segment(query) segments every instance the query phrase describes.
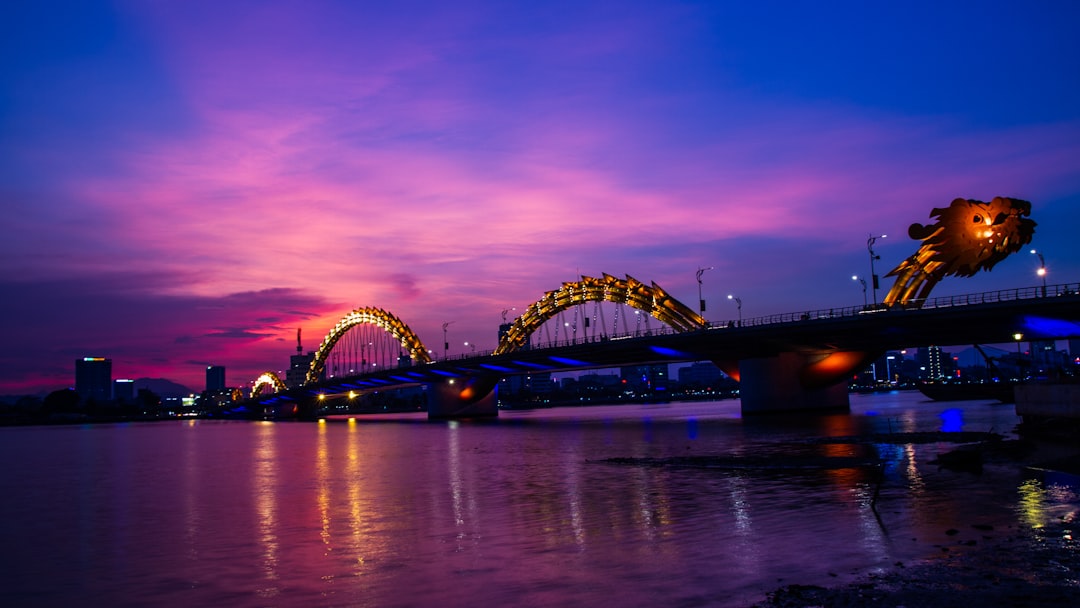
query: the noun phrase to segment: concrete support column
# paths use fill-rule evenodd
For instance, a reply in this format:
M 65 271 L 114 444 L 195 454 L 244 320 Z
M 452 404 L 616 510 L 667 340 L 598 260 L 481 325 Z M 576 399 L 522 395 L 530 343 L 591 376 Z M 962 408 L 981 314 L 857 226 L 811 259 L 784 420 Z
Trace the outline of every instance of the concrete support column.
M 445 381 L 428 385 L 428 414 L 431 419 L 498 417 L 497 394 L 498 377 L 476 377 L 449 379 Z
M 822 358 L 798 353 L 782 353 L 774 357 L 743 360 L 739 361 L 741 410 L 744 415 L 790 412 L 847 412 L 850 408 L 846 379 L 823 387 L 807 388 L 801 378 L 804 369 Z

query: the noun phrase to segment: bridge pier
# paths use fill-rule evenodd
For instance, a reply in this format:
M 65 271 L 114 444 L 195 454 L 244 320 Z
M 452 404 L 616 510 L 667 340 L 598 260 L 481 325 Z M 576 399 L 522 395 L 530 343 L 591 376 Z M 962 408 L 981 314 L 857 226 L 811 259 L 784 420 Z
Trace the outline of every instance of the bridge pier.
M 846 376 L 828 383 L 808 382 L 806 370 L 821 363 L 828 355 L 808 355 L 800 353 L 788 352 L 772 357 L 740 360 L 739 364 L 741 409 L 742 415 L 806 412 L 847 412 L 850 408 Z
M 449 379 L 441 382 L 428 384 L 428 415 L 429 419 L 498 417 L 497 394 L 498 377 L 481 376 L 475 377 Z

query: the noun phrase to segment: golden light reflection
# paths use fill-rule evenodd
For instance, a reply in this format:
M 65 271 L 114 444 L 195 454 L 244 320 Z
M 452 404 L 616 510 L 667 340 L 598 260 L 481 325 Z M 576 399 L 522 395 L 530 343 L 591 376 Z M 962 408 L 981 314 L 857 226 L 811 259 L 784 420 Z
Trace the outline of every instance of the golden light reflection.
M 349 530 L 351 534 L 351 548 L 355 553 L 358 570 L 356 574 L 360 575 L 364 573 L 365 560 L 368 556 L 364 554 L 371 549 L 366 545 L 371 544 L 365 536 L 368 529 L 367 515 L 364 511 L 363 494 L 361 483 L 362 471 L 359 447 L 360 441 L 358 429 L 355 419 L 350 419 L 346 444 L 346 464 L 343 477 L 346 485 L 346 491 L 349 516 Z
M 192 560 L 199 560 L 199 534 L 201 526 L 200 508 L 201 500 L 198 490 L 203 487 L 201 480 L 203 469 L 199 456 L 200 452 L 198 440 L 200 436 L 194 432 L 184 433 L 183 458 L 185 533 L 185 539 L 188 557 Z M 188 427 L 194 427 L 195 420 L 188 420 Z
M 908 486 L 911 490 L 913 494 L 921 494 L 925 489 L 925 483 L 918 469 L 918 465 L 916 455 L 915 444 L 903 444 L 904 459 L 906 464 L 904 472 L 908 482 Z
M 263 551 L 262 568 L 265 580 L 274 581 L 278 579 L 279 553 L 280 549 L 277 534 L 277 506 L 276 502 L 278 457 L 276 446 L 276 426 L 272 424 L 264 424 L 256 427 L 256 437 L 254 471 L 252 487 L 260 542 Z M 257 591 L 261 597 L 270 597 L 279 593 L 275 585 Z
M 317 426 L 316 451 L 316 479 L 318 487 L 316 500 L 321 524 L 320 537 L 328 553 L 332 551 L 330 526 L 331 522 L 330 508 L 331 502 L 331 486 L 332 478 L 327 436 L 328 432 L 327 425 L 321 424 Z
M 1039 481 L 1034 479 L 1029 479 L 1022 482 L 1018 488 L 1019 501 L 1018 508 L 1022 521 L 1034 529 L 1042 529 L 1047 517 L 1047 511 L 1045 501 L 1045 489 Z

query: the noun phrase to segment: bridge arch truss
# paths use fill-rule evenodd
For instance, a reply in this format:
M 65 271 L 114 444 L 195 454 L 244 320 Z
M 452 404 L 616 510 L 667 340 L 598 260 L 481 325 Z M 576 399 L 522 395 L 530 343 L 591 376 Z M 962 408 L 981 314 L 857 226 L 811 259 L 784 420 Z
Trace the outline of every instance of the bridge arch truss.
M 339 344 L 353 342 L 350 346 L 353 350 L 359 350 L 362 364 L 366 364 L 368 353 L 364 351 L 369 343 L 364 337 L 348 338 L 349 332 L 355 328 L 371 327 L 389 335 L 399 347 L 405 351 L 413 362 L 427 363 L 431 362 L 431 356 L 418 337 L 407 325 L 394 315 L 380 308 L 364 307 L 355 309 L 342 318 L 328 334 L 316 352 L 304 382 L 308 384 L 319 381 L 324 375 L 333 351 Z
M 707 325 L 705 320 L 691 309 L 671 296 L 655 283 L 647 285 L 628 275 L 623 280 L 605 273 L 600 277 L 582 276 L 580 281 L 564 283 L 559 289 L 548 292 L 515 320 L 499 342 L 494 354 L 505 354 L 524 347 L 529 343 L 530 336 L 548 321 L 555 318 L 565 310 L 590 302 L 609 302 L 625 305 L 648 314 L 679 332 L 701 329 Z
M 264 372 L 255 380 L 252 391 L 252 398 L 258 397 L 269 388 L 273 392 L 281 392 L 286 390 L 286 385 L 277 374 L 271 371 Z

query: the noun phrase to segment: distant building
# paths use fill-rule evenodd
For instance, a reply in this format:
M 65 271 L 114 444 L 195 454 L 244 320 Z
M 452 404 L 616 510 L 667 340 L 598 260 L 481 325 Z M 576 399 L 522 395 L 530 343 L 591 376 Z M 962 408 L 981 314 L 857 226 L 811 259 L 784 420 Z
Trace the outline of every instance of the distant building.
M 112 393 L 114 401 L 134 402 L 135 394 L 134 380 L 128 379 L 116 379 L 113 383 Z
M 683 367 L 678 369 L 678 380 L 681 385 L 696 388 L 714 388 L 718 387 L 725 377 L 722 371 L 714 364 L 710 362 L 696 362 L 689 366 Z
M 523 394 L 536 395 L 542 395 L 550 393 L 554 390 L 555 386 L 551 378 L 551 373 L 547 372 L 541 373 L 509 376 L 502 379 L 499 388 L 500 392 L 507 395 L 519 395 Z
M 210 392 L 219 391 L 226 389 L 225 366 L 208 366 L 206 372 L 206 391 Z
M 111 369 L 112 364 L 111 360 L 103 357 L 85 357 L 75 361 L 75 390 L 83 400 L 92 399 L 99 401 L 106 401 L 110 399 L 112 386 Z
M 1061 367 L 1060 357 L 1056 349 L 1056 342 L 1053 340 L 1032 340 L 1030 344 L 1032 363 L 1034 368 L 1033 373 L 1037 375 L 1044 375 Z
M 944 353 L 939 346 L 930 346 L 918 349 L 918 359 L 920 370 L 920 379 L 936 380 L 945 377 L 946 367 L 943 360 L 948 357 L 948 353 Z
M 306 382 L 308 372 L 315 357 L 315 352 L 309 352 L 303 355 L 303 349 L 301 341 L 301 331 L 298 327 L 297 332 L 296 354 L 290 357 L 290 366 L 286 372 L 285 385 L 290 388 L 301 386 Z M 325 377 L 325 368 L 323 372 L 323 377 Z
M 663 391 L 668 389 L 668 364 L 657 364 L 655 365 L 629 366 L 620 368 L 620 373 L 628 388 L 639 392 L 644 391 Z
M 315 357 L 315 352 L 310 352 L 306 354 L 298 354 L 290 356 L 290 366 L 286 373 L 285 383 L 289 388 L 303 385 L 312 362 Z

